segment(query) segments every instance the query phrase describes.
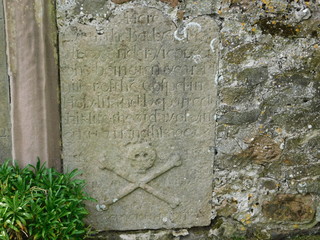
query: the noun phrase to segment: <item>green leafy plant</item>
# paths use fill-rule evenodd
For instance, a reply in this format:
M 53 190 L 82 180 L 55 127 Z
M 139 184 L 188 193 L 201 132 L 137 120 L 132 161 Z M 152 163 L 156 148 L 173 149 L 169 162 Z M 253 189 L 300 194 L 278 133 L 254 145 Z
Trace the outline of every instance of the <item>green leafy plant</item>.
M 230 238 L 232 239 L 230 240 L 247 240 L 243 237 L 239 236 L 234 236 Z
M 43 239 L 47 240 L 64 239 L 83 239 L 83 236 L 88 232 L 88 228 L 84 224 L 83 220 L 88 214 L 84 204 L 84 200 L 93 200 L 84 191 L 84 181 L 74 178 L 80 173 L 76 170 L 62 174 L 51 168 L 47 168 L 38 161 L 36 166 L 29 165 L 22 169 L 15 165 L 10 165 L 8 161 L 0 166 L 0 239 L 6 240 L 13 239 L 21 240 L 28 239 L 32 240 Z

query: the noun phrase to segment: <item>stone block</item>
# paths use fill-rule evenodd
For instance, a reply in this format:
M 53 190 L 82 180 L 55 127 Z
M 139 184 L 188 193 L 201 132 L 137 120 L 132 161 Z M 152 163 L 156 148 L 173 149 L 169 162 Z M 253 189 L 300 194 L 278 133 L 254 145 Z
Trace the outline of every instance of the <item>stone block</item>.
M 214 143 L 215 129 L 214 118 L 216 107 L 216 75 L 218 26 L 210 17 L 198 17 L 178 29 L 169 17 L 154 8 L 136 6 L 117 13 L 107 21 L 98 26 L 74 22 L 72 26 L 60 29 L 60 57 L 62 100 L 62 130 L 64 169 L 80 168 L 88 184 L 88 192 L 99 202 L 89 205 L 91 214 L 87 222 L 98 229 L 128 230 L 141 229 L 180 228 L 209 225 L 211 220 L 212 168 L 214 154 L 211 150 Z
M 11 158 L 11 130 L 10 117 L 9 94 L 9 81 L 7 71 L 6 55 L 5 32 L 4 26 L 3 9 L 3 4 L 2 0 L 0 0 L 0 114 L 0 163 L 7 159 Z
M 50 167 L 55 167 L 59 170 L 61 169 L 60 140 L 59 91 L 58 81 L 56 21 L 55 22 L 54 0 L 43 1 L 33 0 L 20 2 L 22 1 L 12 0 L 14 1 L 5 1 L 7 43 L 8 61 L 10 81 L 12 134 L 12 147 L 13 157 L 21 166 L 25 166 L 29 164 L 36 164 L 38 157 Z
M 303 195 L 283 194 L 279 194 L 272 200 L 264 203 L 262 207 L 262 211 L 266 218 L 271 221 L 299 222 L 309 222 L 313 220 L 315 216 L 315 208 L 313 199 L 311 195 Z

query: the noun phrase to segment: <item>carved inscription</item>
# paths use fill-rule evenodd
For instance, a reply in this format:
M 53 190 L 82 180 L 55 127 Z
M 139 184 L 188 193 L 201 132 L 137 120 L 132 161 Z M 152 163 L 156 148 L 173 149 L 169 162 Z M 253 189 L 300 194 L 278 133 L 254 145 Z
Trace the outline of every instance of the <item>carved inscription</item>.
M 88 222 L 97 228 L 121 230 L 135 229 L 202 226 L 210 223 L 211 212 L 210 205 L 212 170 L 212 154 L 210 150 L 214 139 L 216 91 L 215 85 L 217 56 L 215 50 L 214 40 L 217 36 L 217 27 L 213 20 L 203 17 L 178 30 L 173 22 L 157 10 L 145 7 L 136 7 L 119 13 L 97 29 L 93 26 L 76 24 L 70 29 L 76 29 L 83 34 L 79 35 L 70 30 L 62 29 L 60 35 L 63 149 L 65 168 L 81 168 L 89 186 L 88 190 L 100 203 L 89 206 L 92 214 Z
M 146 175 L 137 180 L 125 175 L 125 174 L 118 172 L 111 166 L 103 166 L 102 169 L 107 169 L 113 172 L 120 177 L 131 183 L 121 190 L 116 197 L 105 202 L 102 205 L 98 206 L 98 210 L 103 210 L 107 205 L 111 205 L 117 202 L 137 189 L 140 188 L 144 190 L 152 195 L 168 204 L 172 208 L 176 208 L 180 203 L 179 198 L 173 198 L 169 195 L 155 189 L 151 186 L 148 183 L 158 177 L 175 167 L 181 166 L 182 162 L 181 158 L 179 154 L 172 154 L 169 159 L 167 163 L 162 166 L 158 169 L 153 170 Z M 152 167 L 156 158 L 156 153 L 148 146 L 144 146 L 142 149 L 140 145 L 138 148 L 131 149 L 128 159 L 130 160 L 134 170 L 138 169 L 139 173 L 145 173 L 147 169 Z

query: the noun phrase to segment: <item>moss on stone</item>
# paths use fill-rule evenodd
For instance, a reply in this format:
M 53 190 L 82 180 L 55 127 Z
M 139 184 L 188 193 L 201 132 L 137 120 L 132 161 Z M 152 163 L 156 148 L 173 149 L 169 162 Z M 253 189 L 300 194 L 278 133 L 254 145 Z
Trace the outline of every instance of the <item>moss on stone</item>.
M 320 235 L 315 235 L 313 236 L 297 236 L 290 238 L 287 239 L 296 240 L 318 240 L 320 239 Z
M 268 77 L 268 67 L 264 66 L 263 67 L 255 68 L 248 68 L 238 73 L 236 77 L 238 81 L 252 88 L 259 84 L 263 83 L 263 82 L 267 81 Z
M 256 121 L 258 118 L 260 114 L 260 110 L 259 109 L 255 109 L 247 112 L 229 112 L 222 116 L 219 120 L 219 122 L 232 125 L 238 125 L 251 123 Z
M 270 201 L 264 202 L 262 207 L 262 211 L 264 215 L 269 221 L 273 221 L 298 222 L 308 222 L 312 221 L 315 215 L 315 211 L 314 202 L 312 196 L 308 195 L 281 194 L 276 196 Z
M 307 128 L 309 127 L 307 126 L 311 126 L 315 128 L 319 128 L 320 126 L 320 122 L 319 118 L 320 118 L 319 114 L 316 112 L 310 112 L 310 110 L 297 110 L 296 112 L 288 113 L 283 113 L 276 115 L 272 117 L 272 124 L 278 126 L 285 128 L 286 130 L 293 131 L 298 129 Z
M 222 102 L 232 105 L 231 104 L 241 103 L 246 101 L 250 101 L 252 98 L 252 92 L 251 90 L 245 87 L 226 87 L 221 90 L 221 94 Z
M 228 52 L 226 55 L 226 61 L 230 62 L 228 63 L 239 64 L 241 63 L 248 58 L 255 47 L 255 44 L 253 44 L 249 43 L 241 46 L 232 51 Z
M 296 27 L 294 26 L 285 24 L 277 19 L 271 18 L 272 17 L 268 17 L 258 20 L 256 24 L 259 26 L 263 34 L 270 34 L 274 36 L 291 37 L 295 37 L 297 34 Z

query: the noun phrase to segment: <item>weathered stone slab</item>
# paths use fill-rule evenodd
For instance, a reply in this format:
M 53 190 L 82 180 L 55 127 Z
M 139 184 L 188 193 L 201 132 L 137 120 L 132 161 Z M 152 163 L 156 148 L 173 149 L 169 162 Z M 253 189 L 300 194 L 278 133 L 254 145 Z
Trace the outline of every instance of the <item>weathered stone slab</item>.
M 6 159 L 11 158 L 11 148 L 10 119 L 9 96 L 8 77 L 7 72 L 6 55 L 5 34 L 4 23 L 3 4 L 2 0 L 0 0 L 0 114 L 0 163 Z
M 95 228 L 120 230 L 141 229 L 175 228 L 208 225 L 211 219 L 211 208 L 213 151 L 215 130 L 216 78 L 218 31 L 216 23 L 210 17 L 199 17 L 178 30 L 173 22 L 156 8 L 138 7 L 119 12 L 106 21 L 95 25 L 93 18 L 86 23 L 85 16 L 81 19 L 83 24 L 75 21 L 65 28 L 60 22 L 60 57 L 62 104 L 62 132 L 64 165 L 65 169 L 80 168 L 83 172 L 83 177 L 88 181 L 88 190 L 99 202 L 90 205 L 91 216 L 88 220 Z

